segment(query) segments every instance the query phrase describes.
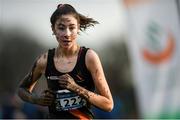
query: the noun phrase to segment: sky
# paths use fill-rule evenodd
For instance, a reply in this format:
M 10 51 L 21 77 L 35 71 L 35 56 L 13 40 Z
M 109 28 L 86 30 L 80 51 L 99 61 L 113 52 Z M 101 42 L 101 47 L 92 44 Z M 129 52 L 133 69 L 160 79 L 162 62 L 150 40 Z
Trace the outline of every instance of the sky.
M 10 29 L 13 27 L 17 27 L 23 29 L 23 30 L 28 32 L 30 35 L 34 36 L 40 40 L 38 42 L 47 46 L 53 46 L 57 44 L 55 38 L 52 34 L 50 19 L 51 14 L 53 13 L 59 3 L 68 3 L 72 5 L 78 12 L 86 16 L 92 17 L 100 23 L 94 27 L 91 28 L 84 32 L 81 32 L 80 37 L 79 35 L 78 42 L 79 42 L 84 45 L 94 46 L 98 47 L 108 43 L 108 42 L 112 42 L 110 38 L 114 36 L 118 36 L 124 33 L 125 29 L 126 29 L 123 6 L 122 7 L 121 0 L 0 0 L 0 26 L 5 26 L 2 28 L 6 29 Z

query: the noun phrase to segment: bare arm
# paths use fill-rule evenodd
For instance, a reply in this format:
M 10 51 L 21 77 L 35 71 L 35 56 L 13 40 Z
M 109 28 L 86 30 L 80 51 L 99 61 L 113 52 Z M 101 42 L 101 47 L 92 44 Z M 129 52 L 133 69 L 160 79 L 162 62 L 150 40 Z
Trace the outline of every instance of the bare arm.
M 45 54 L 43 55 L 36 60 L 31 70 L 24 78 L 20 83 L 19 89 L 18 90 L 18 94 L 22 100 L 23 99 L 25 101 L 36 104 L 43 105 L 47 105 L 51 104 L 52 100 L 51 100 L 53 96 L 50 93 L 50 91 L 46 90 L 42 93 L 42 96 L 37 96 L 37 95 L 32 93 L 32 91 L 37 81 L 41 76 L 44 72 L 46 67 L 47 55 L 48 54 Z
M 91 73 L 97 90 L 98 92 L 98 94 L 97 94 L 86 89 L 76 84 L 70 76 L 66 74 L 64 77 L 64 78 L 61 78 L 60 82 L 60 86 L 68 89 L 75 92 L 81 96 L 87 99 L 90 103 L 99 108 L 105 111 L 109 111 L 110 112 L 113 108 L 113 101 L 111 93 L 105 77 L 101 63 L 97 54 L 92 50 L 88 50 L 86 57 L 86 64 L 88 69 Z M 61 79 L 65 79 L 63 80 Z

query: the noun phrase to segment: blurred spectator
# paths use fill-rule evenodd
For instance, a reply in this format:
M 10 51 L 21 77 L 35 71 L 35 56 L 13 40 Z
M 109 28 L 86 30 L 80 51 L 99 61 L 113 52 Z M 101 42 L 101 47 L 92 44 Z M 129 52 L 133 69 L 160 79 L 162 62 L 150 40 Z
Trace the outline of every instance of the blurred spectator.
M 24 103 L 16 94 L 14 95 L 15 94 L 12 94 L 8 95 L 8 97 L 6 97 L 4 102 L 3 102 L 2 106 L 1 110 L 2 109 L 0 113 L 2 114 L 1 118 L 4 119 L 29 119 L 40 118 L 38 119 L 42 118 L 45 118 L 45 111 L 44 109 L 39 107 L 36 105 L 35 105 L 28 103 Z

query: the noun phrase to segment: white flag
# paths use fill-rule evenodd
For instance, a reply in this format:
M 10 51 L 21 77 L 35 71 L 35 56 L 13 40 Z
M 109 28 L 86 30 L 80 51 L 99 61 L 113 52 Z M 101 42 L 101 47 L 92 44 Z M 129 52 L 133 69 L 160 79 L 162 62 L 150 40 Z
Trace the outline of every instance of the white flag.
M 132 64 L 132 68 L 134 83 L 138 97 L 138 103 L 141 115 L 145 118 L 180 118 L 180 26 L 176 1 L 174 0 L 124 0 L 124 4 L 126 5 L 127 9 L 127 22 L 129 27 L 128 35 L 128 39 L 127 43 Z

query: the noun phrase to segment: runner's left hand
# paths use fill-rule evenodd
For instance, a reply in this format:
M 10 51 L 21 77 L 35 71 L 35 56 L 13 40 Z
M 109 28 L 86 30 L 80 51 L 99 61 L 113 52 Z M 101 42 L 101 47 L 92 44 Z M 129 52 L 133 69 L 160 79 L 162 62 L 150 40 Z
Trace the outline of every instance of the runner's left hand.
M 69 90 L 73 90 L 74 87 L 77 86 L 77 85 L 72 77 L 68 74 L 65 74 L 59 77 L 59 83 L 60 87 L 65 88 Z

